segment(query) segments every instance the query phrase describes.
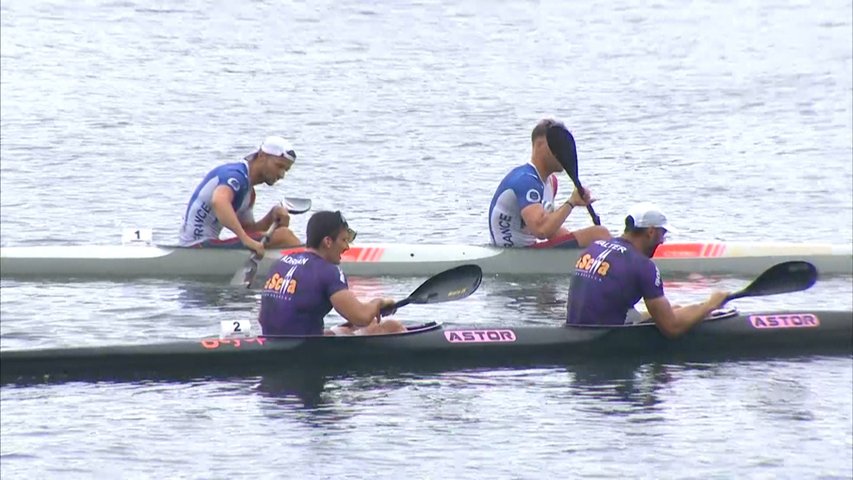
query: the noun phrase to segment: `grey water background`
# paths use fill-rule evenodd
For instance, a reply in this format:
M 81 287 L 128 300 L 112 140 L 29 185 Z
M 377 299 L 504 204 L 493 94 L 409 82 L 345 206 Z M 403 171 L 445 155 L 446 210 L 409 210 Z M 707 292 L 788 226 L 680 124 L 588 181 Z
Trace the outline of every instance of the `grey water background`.
M 316 209 L 342 209 L 359 232 L 359 241 L 487 243 L 486 212 L 493 191 L 504 172 L 529 158 L 529 131 L 540 116 L 555 115 L 567 122 L 578 141 L 581 179 L 598 196 L 597 211 L 614 232 L 629 204 L 649 199 L 663 205 L 682 231 L 677 240 L 852 242 L 853 230 L 853 6 L 850 1 L 482 2 L 244 2 L 42 1 L 2 0 L 0 18 L 0 244 L 116 244 L 124 227 L 153 227 L 156 242 L 173 243 L 188 195 L 209 167 L 246 155 L 269 133 L 292 139 L 300 161 L 281 184 L 258 188 L 260 212 L 285 195 L 311 197 Z M 72 384 L 0 389 L 0 474 L 4 478 L 573 478 L 850 478 L 853 474 L 853 368 L 849 356 L 704 363 L 624 362 L 521 369 L 367 373 L 324 377 L 283 375 L 182 383 Z M 153 342 L 215 334 L 220 320 L 257 315 L 257 296 L 208 282 L 2 281 L 0 285 L 0 348 Z M 400 310 L 402 320 L 491 325 L 559 324 L 563 316 L 566 278 L 487 278 L 478 294 L 462 302 Z M 736 303 L 741 308 L 853 309 L 851 277 L 825 278 L 808 292 Z M 680 303 L 700 299 L 712 288 L 739 289 L 749 278 L 696 277 L 667 280 L 669 297 Z M 360 295 L 406 296 L 423 278 L 358 278 L 350 282 Z M 570 227 L 590 224 L 581 210 L 569 218 Z M 296 230 L 304 230 L 305 216 L 293 219 Z M 569 180 L 562 178 L 560 198 L 568 194 Z

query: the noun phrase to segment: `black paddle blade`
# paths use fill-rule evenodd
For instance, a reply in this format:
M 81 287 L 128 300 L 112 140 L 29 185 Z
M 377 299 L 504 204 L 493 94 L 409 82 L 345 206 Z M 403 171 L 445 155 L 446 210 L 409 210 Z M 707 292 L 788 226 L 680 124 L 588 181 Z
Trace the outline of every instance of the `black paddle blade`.
M 578 161 L 576 145 L 575 141 L 572 135 L 563 124 L 558 122 L 547 129 L 546 138 L 549 147 L 556 158 L 563 168 L 567 173 L 578 191 L 583 192 L 584 190 L 579 179 L 578 170 Z M 601 225 L 600 219 L 591 205 L 587 205 L 586 208 L 595 225 Z
M 386 316 L 391 314 L 399 308 L 411 304 L 421 304 L 438 303 L 462 299 L 469 296 L 477 290 L 482 280 L 482 269 L 476 265 L 470 264 L 453 268 L 440 273 L 430 278 L 422 284 L 410 295 L 406 298 L 380 310 L 380 316 Z
M 546 134 L 546 138 L 549 148 L 577 186 L 578 176 L 578 161 L 575 141 L 572 135 L 562 123 L 558 123 L 548 128 Z
M 410 303 L 425 304 L 438 303 L 462 299 L 474 293 L 482 282 L 482 269 L 476 265 L 470 264 L 453 268 L 440 273 L 430 278 L 417 288 L 410 296 Z
M 790 261 L 775 265 L 764 272 L 750 284 L 740 291 L 730 295 L 725 301 L 729 301 L 738 298 L 757 296 L 763 296 L 794 292 L 808 289 L 816 282 L 818 275 L 817 269 L 813 264 L 803 261 Z

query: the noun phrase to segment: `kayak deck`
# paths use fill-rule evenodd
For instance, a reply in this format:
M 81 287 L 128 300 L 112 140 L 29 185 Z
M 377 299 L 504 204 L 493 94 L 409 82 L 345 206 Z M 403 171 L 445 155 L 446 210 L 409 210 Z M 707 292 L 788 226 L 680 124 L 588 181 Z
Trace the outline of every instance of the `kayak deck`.
M 146 245 L 121 246 L 44 246 L 0 248 L 0 274 L 3 278 L 24 277 L 70 278 L 75 277 L 116 278 L 230 278 L 248 258 L 247 251 L 240 249 L 189 248 Z M 538 275 L 567 274 L 572 271 L 579 249 L 532 249 L 469 245 L 409 244 L 367 243 L 354 246 L 343 255 L 341 267 L 349 275 L 371 276 L 386 275 L 412 276 L 429 275 L 464 264 L 476 264 L 487 274 Z M 814 264 L 822 274 L 853 274 L 853 245 L 741 242 L 710 242 L 676 243 L 663 244 L 656 253 L 655 260 L 663 273 L 714 273 L 754 275 L 777 263 L 793 260 L 804 260 Z M 258 268 L 263 273 L 284 253 L 298 250 L 269 251 Z
M 344 369 L 353 367 L 416 366 L 455 367 L 548 364 L 570 360 L 660 358 L 693 359 L 777 355 L 785 356 L 816 353 L 850 355 L 853 351 L 853 312 L 825 311 L 821 312 L 780 312 L 734 316 L 706 321 L 678 339 L 669 340 L 650 324 L 611 328 L 593 327 L 447 327 L 434 323 L 413 327 L 406 333 L 379 336 L 207 338 L 199 340 L 143 345 L 0 351 L 0 384 L 70 380 L 128 380 L 146 378 L 176 378 L 255 374 L 286 369 Z

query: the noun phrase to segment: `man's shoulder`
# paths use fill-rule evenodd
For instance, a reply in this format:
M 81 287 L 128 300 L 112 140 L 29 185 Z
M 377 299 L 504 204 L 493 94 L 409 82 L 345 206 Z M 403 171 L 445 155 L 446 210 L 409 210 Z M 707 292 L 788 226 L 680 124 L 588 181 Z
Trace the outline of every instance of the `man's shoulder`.
M 542 183 L 535 169 L 531 164 L 527 163 L 528 164 L 519 165 L 508 172 L 504 178 L 504 182 L 509 185 L 516 184 L 529 184 L 531 183 L 537 186 L 542 186 Z
M 521 176 L 526 175 L 536 175 L 535 167 L 529 163 L 524 163 L 517 166 L 513 168 L 507 173 L 507 177 L 515 175 Z
M 251 190 L 249 182 L 248 169 L 245 162 L 233 162 L 222 164 L 211 170 L 207 177 L 210 179 L 218 179 L 219 185 L 228 184 L 234 192 L 241 193 Z
M 654 282 L 656 286 L 661 286 L 661 276 L 660 271 L 656 263 L 651 259 L 637 252 L 632 252 L 629 255 L 631 266 L 638 275 L 645 280 Z
M 221 177 L 222 176 L 236 176 L 247 179 L 249 178 L 249 168 L 246 162 L 241 161 L 239 162 L 233 162 L 223 163 L 214 167 L 210 171 L 208 175 Z
M 339 265 L 330 262 L 320 257 L 316 257 L 314 261 L 317 265 L 317 272 L 320 278 L 322 278 L 324 283 L 331 285 L 342 284 L 346 285 L 347 284 L 345 275 Z
M 301 265 L 305 265 L 312 269 L 314 272 L 329 275 L 339 276 L 342 271 L 339 266 L 327 260 L 313 252 L 308 250 L 289 255 L 293 261 Z

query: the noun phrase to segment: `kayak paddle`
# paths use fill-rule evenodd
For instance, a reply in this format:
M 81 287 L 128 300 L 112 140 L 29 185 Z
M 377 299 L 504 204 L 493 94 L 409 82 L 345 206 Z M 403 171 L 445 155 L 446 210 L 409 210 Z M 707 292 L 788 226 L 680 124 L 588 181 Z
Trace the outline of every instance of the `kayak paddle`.
M 482 272 L 481 267 L 471 264 L 456 267 L 437 274 L 427 280 L 406 298 L 380 310 L 380 315 L 387 315 L 401 307 L 410 304 L 431 304 L 457 300 L 468 297 L 478 289 L 482 279 Z
M 310 210 L 312 205 L 311 199 L 305 198 L 290 197 L 286 197 L 282 203 L 282 205 L 286 207 L 289 213 L 294 214 L 299 214 L 304 213 Z
M 549 126 L 546 136 L 546 139 L 549 147 L 557 159 L 571 179 L 578 192 L 582 195 L 584 190 L 578 177 L 578 161 L 575 141 L 571 133 L 561 124 Z M 588 204 L 586 208 L 595 225 L 601 225 L 600 219 L 594 210 L 592 206 Z
M 252 281 L 256 275 L 259 264 L 262 258 L 253 251 L 249 258 L 241 269 L 236 272 L 229 283 L 232 285 L 242 285 L 247 288 L 251 288 Z M 297 198 L 293 197 L 284 199 L 280 204 L 286 207 L 289 213 L 294 214 L 299 214 L 307 212 L 311 207 L 312 203 L 311 199 L 305 198 Z M 260 239 L 260 243 L 265 247 L 274 231 L 278 226 L 278 222 L 274 221 Z
M 818 274 L 816 268 L 813 264 L 803 261 L 789 261 L 772 266 L 761 274 L 745 288 L 726 297 L 723 304 L 735 299 L 746 297 L 765 296 L 800 291 L 808 289 L 816 282 Z
M 230 284 L 238 286 L 241 285 L 251 289 L 251 284 L 257 272 L 261 259 L 263 258 L 253 251 L 250 256 L 241 269 L 238 270 L 231 279 Z M 274 221 L 264 234 L 260 240 L 260 243 L 265 247 L 272 234 L 278 226 L 278 222 Z

